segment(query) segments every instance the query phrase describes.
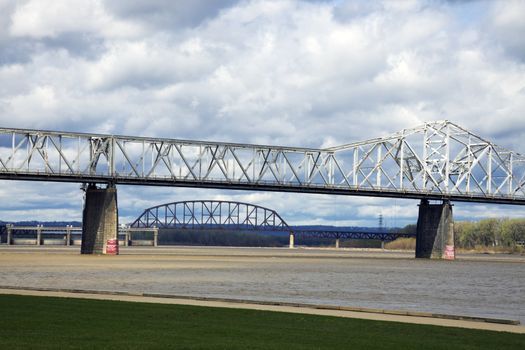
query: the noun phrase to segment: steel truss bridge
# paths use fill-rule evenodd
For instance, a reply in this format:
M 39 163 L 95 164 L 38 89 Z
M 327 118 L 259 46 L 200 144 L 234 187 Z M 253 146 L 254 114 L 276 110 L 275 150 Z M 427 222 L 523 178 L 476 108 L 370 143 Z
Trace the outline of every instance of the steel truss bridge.
M 390 241 L 400 238 L 416 238 L 416 234 L 403 233 L 397 232 L 391 232 L 384 230 L 378 229 L 374 231 L 370 230 L 371 231 L 360 229 L 306 229 L 299 227 L 294 227 L 292 232 L 300 237 L 304 238 L 313 237 L 320 238 L 337 239 L 335 240 L 344 239 L 369 240 Z
M 369 231 L 361 229 L 319 229 L 288 225 L 284 219 L 275 211 L 271 209 L 247 203 L 239 202 L 212 200 L 196 200 L 192 201 L 182 201 L 164 204 L 145 209 L 141 215 L 130 225 L 131 228 L 188 229 L 213 229 L 247 231 L 281 231 L 304 237 L 311 237 L 341 239 L 375 239 L 383 241 L 393 240 L 400 237 L 415 237 L 414 234 L 395 233 L 383 230 Z
M 202 187 L 253 190 L 302 192 L 482 202 L 512 204 L 525 204 L 525 157 L 496 145 L 449 121 L 427 122 L 416 128 L 406 129 L 388 136 L 322 149 L 137 137 L 20 129 L 0 128 L 0 179 L 56 181 L 71 182 Z
M 134 228 L 147 227 L 190 229 L 211 228 L 231 229 L 240 230 L 265 230 L 288 231 L 290 230 L 289 226 L 276 211 L 263 207 L 247 203 L 239 202 L 208 200 L 195 200 L 193 201 L 182 201 L 164 204 L 145 209 L 144 212 L 129 226 Z

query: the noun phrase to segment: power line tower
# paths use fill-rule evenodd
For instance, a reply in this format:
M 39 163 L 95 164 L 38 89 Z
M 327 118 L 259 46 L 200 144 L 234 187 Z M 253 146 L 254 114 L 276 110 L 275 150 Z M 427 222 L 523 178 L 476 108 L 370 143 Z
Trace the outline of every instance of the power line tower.
M 383 216 L 381 212 L 378 217 L 378 224 L 379 232 L 383 232 L 384 231 L 383 222 Z M 384 249 L 384 240 L 381 240 L 381 249 L 385 250 Z

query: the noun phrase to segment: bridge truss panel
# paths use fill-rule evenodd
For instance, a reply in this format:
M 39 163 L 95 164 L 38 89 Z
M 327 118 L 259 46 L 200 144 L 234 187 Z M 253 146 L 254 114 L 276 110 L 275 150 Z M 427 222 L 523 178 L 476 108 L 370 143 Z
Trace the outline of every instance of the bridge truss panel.
M 525 204 L 525 157 L 497 146 L 448 121 L 427 123 L 414 129 L 407 129 L 389 136 L 325 149 L 317 149 L 179 140 L 0 128 L 0 178 L 84 182 L 105 182 L 152 185 L 186 186 L 243 189 L 328 193 L 415 198 L 449 199 L 471 201 Z

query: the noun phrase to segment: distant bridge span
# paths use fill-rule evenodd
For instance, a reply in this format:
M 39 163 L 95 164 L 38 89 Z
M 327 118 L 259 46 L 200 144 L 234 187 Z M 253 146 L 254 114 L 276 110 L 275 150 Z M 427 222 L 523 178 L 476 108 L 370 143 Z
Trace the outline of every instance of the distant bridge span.
M 191 201 L 182 201 L 163 204 L 146 209 L 130 226 L 134 228 L 148 227 L 190 229 L 212 228 L 244 230 L 265 230 L 290 231 L 290 227 L 288 225 L 276 211 L 264 207 L 242 202 L 225 201 L 215 200 L 193 200 Z
M 298 235 L 305 237 L 332 238 L 337 240 L 341 239 L 374 239 L 384 241 L 389 241 L 401 237 L 415 237 L 414 234 L 397 233 L 384 230 L 373 231 L 360 229 L 350 229 L 326 228 L 320 229 L 291 226 L 274 210 L 260 206 L 242 202 L 211 200 L 193 200 L 189 201 L 181 201 L 163 204 L 145 209 L 134 222 L 129 225 L 133 228 L 186 229 L 212 229 L 254 231 L 279 231 L 288 232 L 291 236 Z M 291 245 L 293 245 L 293 237 L 291 237 Z

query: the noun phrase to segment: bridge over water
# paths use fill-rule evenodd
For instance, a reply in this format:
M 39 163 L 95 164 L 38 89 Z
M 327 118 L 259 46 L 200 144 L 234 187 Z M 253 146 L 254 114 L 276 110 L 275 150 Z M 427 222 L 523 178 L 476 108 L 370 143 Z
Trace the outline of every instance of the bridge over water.
M 87 183 L 83 224 L 86 245 L 81 248 L 83 253 L 104 252 L 107 239 L 116 237 L 116 184 L 179 186 L 332 194 L 421 199 L 418 226 L 416 257 L 444 257 L 453 255 L 452 201 L 510 204 L 525 205 L 525 157 L 519 154 L 496 145 L 449 121 L 426 123 L 416 128 L 406 129 L 388 136 L 322 149 L 139 137 L 0 128 L 0 179 L 17 180 L 75 182 Z M 428 200 L 439 200 L 441 204 L 430 204 Z
M 336 240 L 336 247 L 339 247 L 339 239 L 373 239 L 383 241 L 390 241 L 402 237 L 415 237 L 415 235 L 378 229 L 374 230 L 366 230 L 362 228 L 308 228 L 290 225 L 275 210 L 247 203 L 240 202 L 213 200 L 192 200 L 167 203 L 145 209 L 133 223 L 129 226 L 136 229 L 143 228 L 176 229 L 183 230 L 206 229 L 216 229 L 242 231 L 277 231 L 289 233 L 289 246 L 293 249 L 295 236 L 300 235 L 304 237 L 332 238 Z
M 126 246 L 132 241 L 134 245 L 139 243 L 144 244 L 158 245 L 159 230 L 172 229 L 185 231 L 200 230 L 217 230 L 239 232 L 260 232 L 289 234 L 289 247 L 293 248 L 296 235 L 305 238 L 333 238 L 338 249 L 340 239 L 378 240 L 382 242 L 394 240 L 401 237 L 415 237 L 415 234 L 395 232 L 378 228 L 373 229 L 367 228 L 309 227 L 289 225 L 275 210 L 252 204 L 240 202 L 212 200 L 192 200 L 167 203 L 145 209 L 131 224 L 119 226 L 119 244 Z M 82 228 L 70 226 L 47 226 L 39 225 L 35 226 L 6 224 L 0 226 L 0 236 L 5 235 L 7 244 L 58 244 L 67 245 L 76 244 L 80 241 L 77 237 L 82 234 Z M 152 240 L 138 240 L 133 241 L 132 236 L 134 232 L 143 234 L 150 231 Z

